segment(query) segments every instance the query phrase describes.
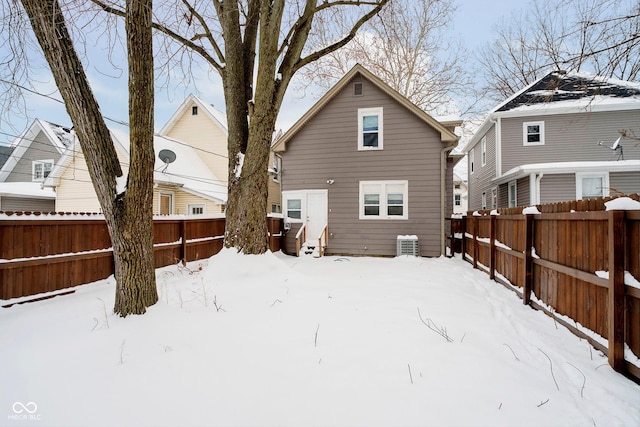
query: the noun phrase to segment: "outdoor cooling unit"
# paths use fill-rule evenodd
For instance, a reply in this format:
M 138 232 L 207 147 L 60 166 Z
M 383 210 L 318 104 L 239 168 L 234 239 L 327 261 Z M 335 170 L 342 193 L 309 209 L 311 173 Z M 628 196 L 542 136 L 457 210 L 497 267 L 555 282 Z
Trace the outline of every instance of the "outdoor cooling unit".
M 406 255 L 415 256 L 419 256 L 418 237 L 413 235 L 405 236 L 398 235 L 397 238 L 397 256 Z

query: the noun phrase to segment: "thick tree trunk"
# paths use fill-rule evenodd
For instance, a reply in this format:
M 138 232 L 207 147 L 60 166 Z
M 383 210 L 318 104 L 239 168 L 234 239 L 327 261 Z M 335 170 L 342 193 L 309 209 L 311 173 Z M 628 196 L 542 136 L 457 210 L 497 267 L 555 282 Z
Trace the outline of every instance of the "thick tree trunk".
M 153 122 L 154 102 L 154 71 L 152 41 L 152 0 L 127 0 L 126 32 L 127 36 L 129 88 L 130 156 L 131 157 L 127 189 L 124 195 L 122 218 L 115 230 L 114 255 L 117 288 L 114 311 L 122 316 L 144 313 L 147 306 L 155 304 L 158 298 L 155 282 L 155 267 L 153 245 L 153 199 L 154 161 L 155 157 L 153 144 L 154 132 Z
M 106 221 L 113 247 L 117 287 L 115 311 L 122 316 L 144 313 L 146 308 L 157 301 L 153 260 L 151 207 L 153 186 L 153 79 L 148 77 L 153 68 L 150 58 L 150 28 L 141 32 L 143 37 L 134 30 L 127 45 L 138 44 L 135 57 L 130 52 L 128 57 L 142 61 L 132 66 L 132 80 L 130 84 L 130 99 L 137 100 L 131 107 L 134 112 L 131 116 L 131 162 L 128 189 L 124 194 L 116 195 L 116 178 L 123 175 L 109 131 L 104 121 L 68 32 L 57 0 L 21 0 L 31 21 L 32 27 L 48 63 L 72 121 L 87 163 L 88 169 Z M 151 22 L 151 0 L 145 0 L 133 8 Z M 137 15 L 133 20 L 138 29 L 141 16 Z

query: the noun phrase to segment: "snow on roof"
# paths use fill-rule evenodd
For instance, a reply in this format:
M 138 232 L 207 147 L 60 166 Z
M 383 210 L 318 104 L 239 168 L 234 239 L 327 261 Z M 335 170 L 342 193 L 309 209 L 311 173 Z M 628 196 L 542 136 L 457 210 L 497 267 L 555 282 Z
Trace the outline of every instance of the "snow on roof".
M 72 128 L 65 127 L 43 120 L 40 121 L 46 125 L 52 133 L 56 140 L 60 142 L 64 146 L 62 147 L 68 148 L 76 139 L 75 133 Z
M 534 173 L 545 173 L 549 174 L 572 173 L 584 171 L 604 171 L 615 172 L 636 171 L 640 170 L 640 160 L 622 160 L 618 161 L 587 161 L 542 163 L 521 165 L 511 169 L 492 181 L 495 183 L 501 182 Z
M 227 197 L 227 186 L 215 176 L 192 147 L 182 142 L 156 134 L 154 140 L 155 163 L 154 168 L 154 182 L 159 183 L 180 186 L 183 190 L 193 194 L 213 200 L 220 204 L 226 203 Z M 129 135 L 122 131 L 110 129 L 112 133 L 128 154 L 129 148 Z M 165 164 L 158 155 L 161 150 L 171 150 L 176 156 L 175 161 L 169 164 Z
M 0 196 L 5 196 L 25 198 L 55 199 L 55 192 L 52 188 L 42 187 L 40 182 L 0 182 Z
M 640 84 L 597 76 L 589 73 L 561 72 L 555 71 L 548 74 L 512 97 L 493 110 L 499 112 L 514 110 L 521 110 L 532 105 L 543 106 L 558 106 L 558 103 L 566 103 L 566 101 L 574 101 L 569 105 L 582 107 L 605 103 L 640 103 Z

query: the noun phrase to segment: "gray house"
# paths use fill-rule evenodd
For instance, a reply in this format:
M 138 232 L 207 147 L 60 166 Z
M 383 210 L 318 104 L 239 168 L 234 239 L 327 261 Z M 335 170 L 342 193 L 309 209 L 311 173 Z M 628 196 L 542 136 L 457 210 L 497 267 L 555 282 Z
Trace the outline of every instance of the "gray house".
M 49 188 L 43 188 L 42 184 L 62 155 L 75 137 L 71 130 L 37 118 L 11 145 L 11 151 L 0 168 L 0 211 L 41 211 L 45 212 L 54 211 L 55 207 L 55 192 Z
M 461 121 L 441 123 L 410 102 L 360 65 L 356 65 L 274 144 L 273 149 L 282 159 L 282 211 L 291 227 L 285 238 L 285 252 L 296 252 L 290 242 L 303 226 L 309 246 L 323 246 L 328 254 L 393 256 L 397 254 L 398 236 L 414 243 L 413 250 L 423 256 L 438 256 L 444 253 L 445 217 L 450 216 L 452 208 L 452 177 L 454 158 L 449 155 L 458 139 L 453 130 Z
M 640 84 L 604 78 L 584 73 L 551 72 L 505 101 L 490 112 L 467 146 L 469 209 L 474 210 L 539 204 L 628 193 L 640 192 L 640 144 L 629 137 L 640 130 Z

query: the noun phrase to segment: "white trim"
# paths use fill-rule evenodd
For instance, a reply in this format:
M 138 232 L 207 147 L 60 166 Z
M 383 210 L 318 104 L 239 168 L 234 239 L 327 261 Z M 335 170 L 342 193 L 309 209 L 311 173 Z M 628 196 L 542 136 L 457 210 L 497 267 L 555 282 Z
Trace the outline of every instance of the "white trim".
M 472 175 L 475 171 L 475 147 L 470 150 L 468 155 L 469 161 L 469 174 Z
M 163 190 L 158 192 L 159 196 L 158 203 L 158 214 L 161 214 L 162 206 L 162 197 L 163 195 L 167 196 L 167 195 L 171 197 L 171 199 L 170 210 L 169 215 L 174 214 L 175 210 L 174 208 L 175 198 L 175 193 L 170 191 L 165 191 Z
M 484 210 L 488 209 L 487 208 L 487 196 L 486 191 L 483 191 L 481 194 L 481 208 Z
M 602 178 L 602 195 L 597 195 L 589 196 L 589 198 L 594 197 L 604 197 L 609 196 L 610 192 L 609 183 L 609 171 L 604 171 L 596 172 L 595 170 L 590 172 L 578 172 L 575 174 L 576 180 L 576 200 L 581 200 L 584 198 L 582 192 L 582 180 L 585 178 Z
M 483 168 L 486 164 L 487 156 L 487 139 L 485 134 L 481 140 L 481 165 Z
M 544 121 L 530 121 L 528 122 L 523 122 L 523 146 L 537 146 L 545 144 L 545 130 Z M 539 141 L 533 142 L 528 142 L 528 126 L 539 126 Z
M 358 109 L 358 151 L 383 150 L 383 134 L 384 136 L 383 125 L 384 122 L 383 117 L 383 107 L 376 107 L 374 108 L 362 108 Z M 363 137 L 364 130 L 363 127 L 363 118 L 366 116 L 373 116 L 378 115 L 378 127 L 377 131 L 378 137 L 378 144 L 376 147 L 372 147 L 364 146 Z
M 359 220 L 408 220 L 408 180 L 391 180 L 389 181 L 359 181 Z M 378 187 L 379 201 L 379 215 L 365 215 L 365 211 L 364 194 L 365 186 L 372 187 Z M 388 195 L 394 193 L 387 188 L 392 186 L 402 186 L 402 190 L 403 204 L 402 202 L 403 211 L 403 215 L 388 215 Z
M 31 182 L 42 182 L 50 175 L 53 170 L 55 164 L 53 159 L 46 159 L 42 160 L 32 160 L 32 167 Z M 42 165 L 42 177 L 36 177 L 35 168 L 36 170 L 36 165 Z M 44 176 L 45 172 L 45 165 L 49 163 L 50 167 L 49 172 L 46 177 Z
M 187 204 L 187 211 L 188 215 L 201 215 L 206 214 L 206 204 L 202 203 L 195 203 L 191 204 Z M 203 210 L 199 213 L 195 213 L 194 214 L 193 209 L 197 209 L 200 208 Z

